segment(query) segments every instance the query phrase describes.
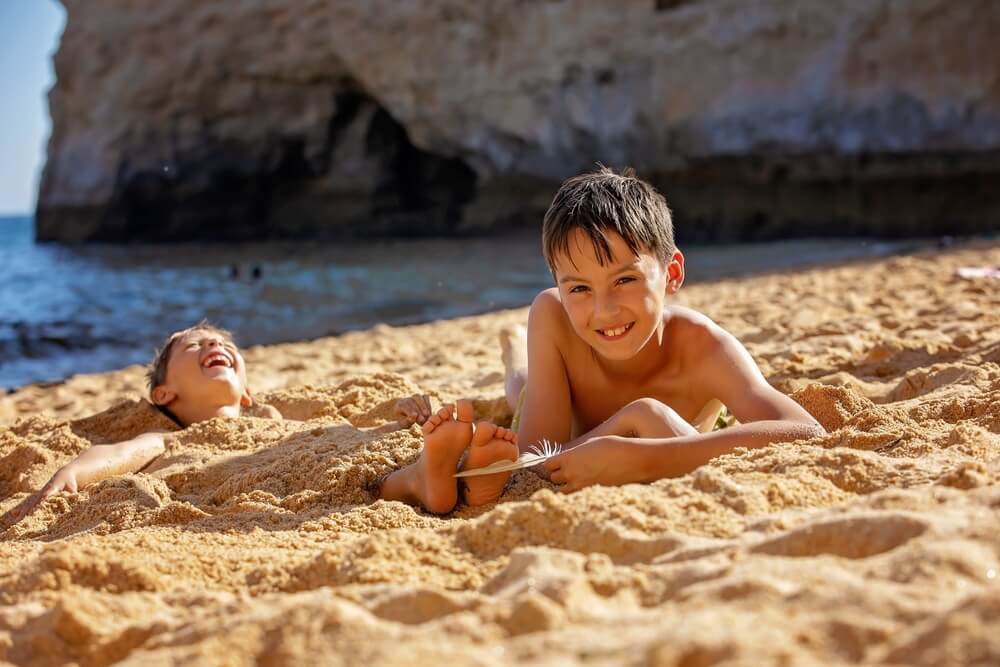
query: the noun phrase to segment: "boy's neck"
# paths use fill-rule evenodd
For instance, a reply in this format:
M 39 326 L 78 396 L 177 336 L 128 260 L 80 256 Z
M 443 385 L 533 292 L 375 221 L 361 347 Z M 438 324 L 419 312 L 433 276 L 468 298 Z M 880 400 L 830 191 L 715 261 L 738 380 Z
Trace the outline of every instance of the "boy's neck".
M 177 400 L 167 407 L 180 423 L 185 427 L 217 417 L 224 417 L 231 418 L 240 416 L 241 408 L 239 403 L 213 406 L 204 404 L 196 405 L 187 405 Z

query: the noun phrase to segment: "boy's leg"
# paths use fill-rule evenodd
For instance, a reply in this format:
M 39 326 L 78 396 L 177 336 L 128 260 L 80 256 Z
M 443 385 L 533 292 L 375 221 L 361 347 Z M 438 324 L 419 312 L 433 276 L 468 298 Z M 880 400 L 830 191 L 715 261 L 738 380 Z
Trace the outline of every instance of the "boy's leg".
M 473 407 L 470 401 L 461 400 L 457 402 L 457 420 L 453 414 L 455 406 L 447 405 L 429 418 L 423 427 L 425 444 L 418 461 L 389 475 L 382 483 L 379 490 L 379 498 L 387 500 L 396 500 L 423 507 L 429 512 L 441 514 L 451 512 L 458 500 L 458 486 L 454 474 L 464 451 L 468 448 L 472 438 Z
M 563 449 L 571 449 L 595 437 L 610 436 L 641 438 L 667 438 L 697 434 L 697 430 L 667 405 L 655 399 L 643 398 L 629 403 L 607 420 L 590 431 L 563 445 Z
M 507 403 L 512 411 L 517 411 L 519 397 L 527 381 L 528 373 L 528 359 L 526 329 L 521 324 L 505 328 L 499 334 L 502 358 L 505 368 L 505 395 Z

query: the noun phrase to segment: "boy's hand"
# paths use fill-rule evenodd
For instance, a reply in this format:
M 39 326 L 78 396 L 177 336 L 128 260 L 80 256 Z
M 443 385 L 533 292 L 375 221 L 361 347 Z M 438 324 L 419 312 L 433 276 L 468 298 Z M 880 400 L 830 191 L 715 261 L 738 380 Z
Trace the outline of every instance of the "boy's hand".
M 397 403 L 394 411 L 400 427 L 407 428 L 415 423 L 423 425 L 432 414 L 430 399 L 428 395 L 421 395 L 417 394 L 400 400 Z
M 59 469 L 53 476 L 38 492 L 31 496 L 15 509 L 11 516 L 12 525 L 17 523 L 32 513 L 45 500 L 55 494 L 65 490 L 76 493 L 78 489 L 77 471 L 71 464 Z
M 642 481 L 641 464 L 636 457 L 643 451 L 637 448 L 642 446 L 630 439 L 618 436 L 597 436 L 547 461 L 543 465 L 553 483 L 558 485 L 561 492 L 570 493 L 591 485 L 598 484 L 613 486 Z

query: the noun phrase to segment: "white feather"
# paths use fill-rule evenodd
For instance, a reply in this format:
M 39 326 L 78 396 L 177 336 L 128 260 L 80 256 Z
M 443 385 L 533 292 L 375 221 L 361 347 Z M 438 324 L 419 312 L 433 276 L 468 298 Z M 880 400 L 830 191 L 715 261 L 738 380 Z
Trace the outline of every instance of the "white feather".
M 467 477 L 485 475 L 517 470 L 537 465 L 561 453 L 561 445 L 543 440 L 540 444 L 530 446 L 529 451 L 522 454 L 516 461 L 502 460 L 481 468 L 469 469 L 456 473 L 454 477 Z

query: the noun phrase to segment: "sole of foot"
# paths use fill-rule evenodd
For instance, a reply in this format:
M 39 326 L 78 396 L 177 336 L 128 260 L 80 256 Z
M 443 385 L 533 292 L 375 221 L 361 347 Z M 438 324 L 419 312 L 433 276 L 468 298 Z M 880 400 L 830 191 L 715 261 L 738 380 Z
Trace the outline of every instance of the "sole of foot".
M 447 405 L 431 416 L 423 426 L 424 445 L 419 462 L 419 488 L 414 490 L 425 510 L 437 514 L 449 513 L 458 501 L 458 489 L 454 475 L 458 463 L 473 438 L 473 407 L 471 401 L 461 400 L 455 405 Z
M 516 442 L 516 433 L 488 422 L 478 422 L 468 453 L 461 470 L 484 467 L 500 460 L 517 460 L 519 452 Z M 505 472 L 489 475 L 476 476 L 463 479 L 465 485 L 464 500 L 469 506 L 477 506 L 496 502 L 502 493 L 511 473 Z

